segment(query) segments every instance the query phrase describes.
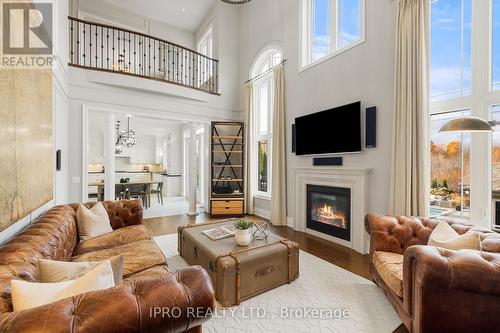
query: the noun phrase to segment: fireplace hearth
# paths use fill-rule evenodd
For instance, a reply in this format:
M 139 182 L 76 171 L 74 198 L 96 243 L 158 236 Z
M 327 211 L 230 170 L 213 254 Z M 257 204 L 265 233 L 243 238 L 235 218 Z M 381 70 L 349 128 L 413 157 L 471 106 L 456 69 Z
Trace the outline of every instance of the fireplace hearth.
M 321 186 L 313 185 L 307 185 L 307 228 L 324 233 L 331 236 L 339 238 L 346 241 L 350 241 L 351 217 L 351 189 L 347 188 Z

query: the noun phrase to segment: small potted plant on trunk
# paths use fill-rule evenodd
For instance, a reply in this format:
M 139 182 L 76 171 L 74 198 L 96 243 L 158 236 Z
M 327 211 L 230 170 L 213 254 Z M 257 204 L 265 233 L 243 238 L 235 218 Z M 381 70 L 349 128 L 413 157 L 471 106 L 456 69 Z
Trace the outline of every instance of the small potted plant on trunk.
M 244 219 L 241 219 L 237 221 L 236 220 L 235 225 L 236 230 L 235 237 L 236 241 L 239 246 L 247 246 L 250 244 L 251 238 L 251 229 L 253 226 L 253 222 L 248 221 Z

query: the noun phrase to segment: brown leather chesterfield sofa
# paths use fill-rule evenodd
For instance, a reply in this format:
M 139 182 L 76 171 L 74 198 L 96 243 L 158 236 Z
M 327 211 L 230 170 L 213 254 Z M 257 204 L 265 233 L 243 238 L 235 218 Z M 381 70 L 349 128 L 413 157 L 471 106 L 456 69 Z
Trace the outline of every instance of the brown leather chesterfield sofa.
M 192 267 L 172 273 L 167 270 L 165 257 L 152 239 L 143 225 L 143 210 L 140 200 L 102 203 L 108 212 L 113 229 L 112 233 L 79 243 L 75 216 L 78 205 L 70 205 L 54 207 L 35 221 L 22 232 L 0 247 L 0 332 L 38 333 L 99 332 L 119 333 L 134 332 L 201 332 L 201 324 L 207 320 L 214 306 L 214 294 L 210 278 L 202 267 Z M 37 281 L 37 263 L 39 258 L 66 261 L 99 261 L 119 254 L 124 255 L 124 280 L 122 284 L 110 289 L 80 295 L 43 306 L 13 313 L 10 290 L 10 280 L 21 279 L 28 281 Z M 175 315 L 153 315 L 155 306 L 162 309 L 176 309 Z M 94 204 L 85 204 L 88 208 Z M 188 310 L 192 306 L 194 311 Z
M 449 218 L 427 219 L 423 218 L 398 216 L 385 216 L 370 214 L 365 217 L 365 226 L 371 238 L 371 273 L 373 279 L 383 291 L 409 331 L 414 333 L 451 332 L 500 332 L 500 234 Z M 426 245 L 432 231 L 440 221 L 445 221 L 460 234 L 479 231 L 484 251 L 468 250 L 453 251 Z

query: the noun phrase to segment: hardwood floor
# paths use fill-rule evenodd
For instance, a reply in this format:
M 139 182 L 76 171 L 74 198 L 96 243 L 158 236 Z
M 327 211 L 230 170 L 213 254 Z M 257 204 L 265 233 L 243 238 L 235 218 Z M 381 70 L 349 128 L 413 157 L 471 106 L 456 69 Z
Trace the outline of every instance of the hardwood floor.
M 295 231 L 288 227 L 279 227 L 271 226 L 272 232 L 282 237 L 298 242 L 300 249 L 358 275 L 371 280 L 369 269 L 369 256 L 360 254 L 350 249 L 309 234 Z M 195 217 L 190 217 L 186 215 L 155 218 L 145 220 L 144 223 L 152 236 L 157 236 L 177 233 L 177 227 L 182 225 L 193 224 L 216 221 L 221 219 L 212 219 L 206 214 L 201 214 Z M 267 220 L 254 216 L 248 216 L 247 219 L 251 220 L 268 222 Z M 402 324 L 394 333 L 406 333 L 408 332 Z

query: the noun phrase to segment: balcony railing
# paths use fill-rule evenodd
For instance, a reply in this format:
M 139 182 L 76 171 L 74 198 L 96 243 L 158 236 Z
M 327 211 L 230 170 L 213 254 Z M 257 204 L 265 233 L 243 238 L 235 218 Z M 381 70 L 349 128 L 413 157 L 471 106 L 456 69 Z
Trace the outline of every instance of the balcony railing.
M 70 47 L 70 56 L 69 65 L 80 68 L 117 73 L 151 79 L 187 87 L 213 94 L 219 95 L 219 62 L 198 52 L 164 40 L 145 34 L 107 25 L 69 17 Z

